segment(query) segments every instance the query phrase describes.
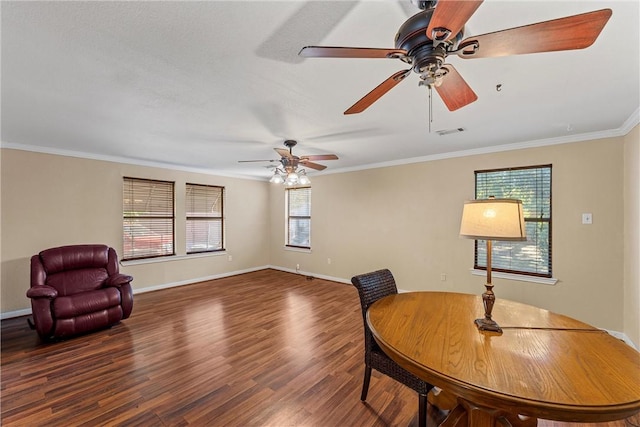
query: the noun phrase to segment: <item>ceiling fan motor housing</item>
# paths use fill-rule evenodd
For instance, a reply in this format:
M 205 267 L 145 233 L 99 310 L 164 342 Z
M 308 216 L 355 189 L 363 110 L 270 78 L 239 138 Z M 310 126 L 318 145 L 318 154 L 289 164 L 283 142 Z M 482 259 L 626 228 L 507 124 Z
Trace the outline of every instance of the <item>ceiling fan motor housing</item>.
M 435 9 L 431 8 L 419 12 L 408 19 L 399 29 L 395 37 L 395 45 L 396 49 L 403 49 L 407 51 L 407 56 L 411 59 L 411 63 L 415 72 L 419 74 L 434 73 L 442 66 L 447 55 L 447 48 L 455 49 L 456 45 L 463 39 L 463 29 L 450 41 L 438 43 L 434 48 L 434 41 L 427 37 L 426 31 Z
M 293 158 L 282 157 L 280 161 L 283 166 L 285 169 L 290 168 L 295 168 L 298 166 L 299 162 L 300 159 L 296 156 L 292 157 Z

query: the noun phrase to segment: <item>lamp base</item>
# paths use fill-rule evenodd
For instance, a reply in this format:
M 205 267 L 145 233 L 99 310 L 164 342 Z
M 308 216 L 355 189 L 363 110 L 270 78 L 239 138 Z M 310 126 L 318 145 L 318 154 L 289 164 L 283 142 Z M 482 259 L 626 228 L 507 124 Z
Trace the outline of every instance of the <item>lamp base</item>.
M 478 329 L 482 331 L 490 331 L 502 333 L 502 329 L 500 327 L 496 322 L 491 319 L 484 318 L 480 318 L 475 320 L 475 323 Z

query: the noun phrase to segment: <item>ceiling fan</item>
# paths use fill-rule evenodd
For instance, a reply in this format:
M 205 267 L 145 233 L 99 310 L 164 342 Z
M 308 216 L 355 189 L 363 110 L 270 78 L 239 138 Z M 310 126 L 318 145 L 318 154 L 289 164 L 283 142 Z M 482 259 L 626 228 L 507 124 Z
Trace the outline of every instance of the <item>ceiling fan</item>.
M 430 90 L 434 87 L 449 110 L 454 111 L 477 100 L 476 94 L 452 65 L 444 62 L 448 55 L 456 55 L 465 59 L 495 57 L 534 53 L 580 49 L 590 46 L 596 39 L 612 14 L 609 8 L 470 37 L 463 40 L 465 24 L 484 0 L 440 0 L 419 2 L 422 10 L 408 19 L 399 29 L 395 37 L 395 49 L 381 48 L 305 46 L 298 54 L 303 57 L 348 58 L 378 58 L 399 59 L 412 67 L 396 72 L 345 111 L 344 114 L 353 114 L 362 112 L 408 76 L 413 71 L 420 75 L 419 86 L 427 86 Z
M 297 141 L 293 140 L 285 140 L 284 145 L 289 149 L 277 148 L 273 149 L 282 157 L 278 160 L 273 159 L 265 160 L 241 160 L 238 162 L 279 162 L 281 166 L 276 168 L 270 182 L 275 183 L 285 183 L 285 185 L 291 186 L 299 184 L 304 185 L 308 185 L 310 181 L 306 174 L 306 170 L 297 168 L 302 166 L 317 170 L 324 170 L 327 166 L 313 162 L 313 160 L 337 160 L 338 156 L 333 154 L 295 156 L 292 152 L 293 147 L 297 145 Z

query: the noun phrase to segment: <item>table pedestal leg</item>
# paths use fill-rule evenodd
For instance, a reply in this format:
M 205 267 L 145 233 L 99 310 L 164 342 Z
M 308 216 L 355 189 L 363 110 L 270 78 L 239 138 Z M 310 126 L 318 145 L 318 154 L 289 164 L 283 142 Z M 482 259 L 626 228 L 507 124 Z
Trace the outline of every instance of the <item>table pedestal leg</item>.
M 459 398 L 457 406 L 451 410 L 447 417 L 439 427 L 535 427 L 537 424 L 537 418 L 526 417 L 496 409 L 486 407 L 482 407 L 466 400 Z
M 432 405 L 435 406 L 441 410 L 445 410 L 448 411 L 453 409 L 458 404 L 457 400 L 457 396 L 450 393 L 437 387 L 435 387 L 428 393 L 427 398 L 428 402 Z

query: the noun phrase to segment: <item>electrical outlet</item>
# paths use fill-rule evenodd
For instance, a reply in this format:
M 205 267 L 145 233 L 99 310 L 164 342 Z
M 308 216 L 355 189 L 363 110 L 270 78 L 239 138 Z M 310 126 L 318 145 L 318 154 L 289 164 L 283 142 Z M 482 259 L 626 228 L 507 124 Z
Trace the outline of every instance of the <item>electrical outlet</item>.
M 331 258 L 327 258 L 327 264 L 329 264 L 330 266 L 331 262 Z
M 296 264 L 296 272 L 299 272 L 300 268 L 300 264 Z
M 441 281 L 446 281 L 446 273 L 441 273 L 440 278 Z
M 232 255 L 228 255 L 228 260 L 230 263 L 233 259 L 233 256 Z

